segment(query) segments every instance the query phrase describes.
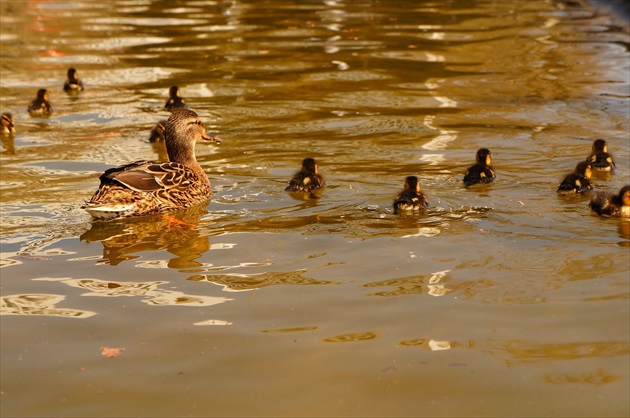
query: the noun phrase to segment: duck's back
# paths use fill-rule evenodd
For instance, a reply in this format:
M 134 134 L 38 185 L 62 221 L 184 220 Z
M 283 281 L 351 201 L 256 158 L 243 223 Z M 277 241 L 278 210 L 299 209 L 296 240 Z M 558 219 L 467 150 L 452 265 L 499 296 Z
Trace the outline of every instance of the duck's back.
M 494 171 L 491 167 L 477 163 L 469 168 L 466 172 L 463 180 L 465 185 L 469 186 L 480 183 L 488 183 L 492 181 L 496 178 Z
M 557 192 L 565 192 L 583 193 L 592 189 L 592 184 L 591 180 L 577 173 L 571 173 L 566 176 L 558 187 Z
M 612 193 L 608 192 L 597 192 L 592 198 L 589 205 L 593 211 L 600 215 L 618 215 L 622 214 L 622 205 L 620 200 L 618 196 Z
M 416 192 L 412 190 L 403 190 L 397 197 L 393 203 L 393 207 L 395 212 L 402 211 L 410 211 L 422 209 L 427 207 L 428 203 L 425 196 Z
M 586 161 L 590 162 L 593 169 L 600 171 L 612 171 L 615 167 L 615 163 L 613 158 L 611 154 L 604 152 L 599 152 L 601 153 L 592 154 L 588 157 Z
M 130 164 L 112 168 L 104 172 L 100 177 L 100 184 L 99 188 L 92 197 L 83 207 L 94 217 L 98 219 L 103 219 L 134 215 L 146 215 L 156 213 L 161 213 L 193 206 L 208 200 L 212 193 L 208 178 L 201 179 L 196 172 L 185 166 L 174 162 L 161 163 L 150 161 L 137 161 Z
M 291 179 L 288 186 L 285 189 L 285 191 L 300 191 L 309 192 L 313 190 L 319 189 L 323 187 L 325 183 L 322 176 L 318 174 L 310 173 L 304 170 L 301 170 L 294 175 Z

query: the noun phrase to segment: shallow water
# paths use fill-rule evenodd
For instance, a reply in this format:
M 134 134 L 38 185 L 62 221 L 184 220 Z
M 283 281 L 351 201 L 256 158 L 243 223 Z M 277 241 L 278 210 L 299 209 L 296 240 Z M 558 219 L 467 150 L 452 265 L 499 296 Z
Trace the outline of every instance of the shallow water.
M 4 416 L 514 416 L 628 416 L 630 391 L 629 220 L 598 218 L 587 207 L 589 196 L 559 196 L 554 192 L 562 177 L 587 155 L 594 139 L 606 138 L 618 164 L 616 173 L 594 175 L 595 189 L 617 191 L 630 180 L 628 30 L 612 16 L 580 1 L 230 1 L 2 1 L 0 106 L 15 115 L 18 133 L 1 139 L 2 305 L 0 413 Z M 179 85 L 188 104 L 200 115 L 207 129 L 224 139 L 221 145 L 198 144 L 197 156 L 216 190 L 209 206 L 175 215 L 93 223 L 80 206 L 98 186 L 98 173 L 116 164 L 165 157 L 163 146 L 147 143 L 151 127 L 169 115 L 163 108 L 169 86 Z M 307 155 L 316 158 L 328 185 L 317 200 L 283 192 L 288 179 Z M 419 215 L 394 215 L 390 206 L 406 175 L 418 175 L 431 205 Z M 491 148 L 498 179 L 492 184 L 464 189 L 461 179 L 479 147 Z M 55 113 L 49 118 L 31 118 L 25 111 L 38 88 L 49 88 Z M 87 89 L 74 98 L 61 90 L 69 66 L 75 66 Z M 124 348 L 118 357 L 104 358 L 101 347 Z

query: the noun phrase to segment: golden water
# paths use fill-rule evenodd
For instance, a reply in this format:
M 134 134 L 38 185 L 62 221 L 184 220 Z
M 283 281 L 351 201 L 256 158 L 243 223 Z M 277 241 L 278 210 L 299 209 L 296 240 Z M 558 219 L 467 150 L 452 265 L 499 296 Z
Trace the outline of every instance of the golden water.
M 627 416 L 630 412 L 630 314 L 628 284 L 630 268 L 630 221 L 597 217 L 587 207 L 589 196 L 556 196 L 556 186 L 589 152 L 593 139 L 606 138 L 619 166 L 614 174 L 594 176 L 595 189 L 617 191 L 630 180 L 628 29 L 610 15 L 582 1 L 255 1 L 1 1 L 1 110 L 15 115 L 18 133 L 2 139 L 1 172 L 2 291 L 0 413 L 4 416 Z M 160 216 L 96 223 L 79 207 L 97 188 L 99 171 L 139 159 L 164 159 L 164 149 L 146 142 L 153 125 L 169 115 L 163 108 L 170 85 L 179 85 L 188 104 L 200 115 L 208 130 L 224 139 L 221 145 L 198 144 L 196 153 L 216 192 L 207 209 L 179 214 L 180 223 Z M 282 191 L 289 178 L 306 156 L 315 157 L 328 183 L 319 200 L 305 200 Z M 394 216 L 390 206 L 406 175 L 419 175 L 431 207 L 415 216 Z M 491 148 L 498 179 L 491 185 L 464 189 L 461 179 L 479 147 Z M 48 88 L 55 113 L 48 119 L 31 118 L 25 110 L 39 88 Z M 61 91 L 69 66 L 76 68 L 87 89 L 74 98 Z M 102 357 L 100 347 L 125 348 L 117 358 Z

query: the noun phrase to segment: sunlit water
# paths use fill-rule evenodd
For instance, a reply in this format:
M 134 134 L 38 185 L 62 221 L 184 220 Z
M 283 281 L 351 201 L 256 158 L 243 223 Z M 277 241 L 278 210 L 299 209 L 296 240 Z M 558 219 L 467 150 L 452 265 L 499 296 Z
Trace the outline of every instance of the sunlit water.
M 605 138 L 618 164 L 615 174 L 594 176 L 595 189 L 617 192 L 630 178 L 628 30 L 612 16 L 581 1 L 172 1 L 1 1 L 1 107 L 15 116 L 18 133 L 1 141 L 2 290 L 0 411 L 3 416 L 429 416 L 460 415 L 501 416 L 627 416 L 630 412 L 629 220 L 598 218 L 587 206 L 590 196 L 557 196 L 557 184 L 587 155 L 594 139 Z M 199 144 L 196 153 L 216 192 L 207 208 L 178 214 L 175 220 L 160 216 L 96 223 L 79 207 L 98 187 L 98 172 L 137 159 L 165 159 L 164 148 L 147 142 L 152 126 L 169 115 L 163 108 L 170 85 L 179 85 L 189 106 L 200 114 L 208 130 L 224 139 L 220 146 Z M 305 199 L 282 191 L 290 177 L 308 155 L 317 159 L 328 184 L 319 199 Z M 431 206 L 419 215 L 394 215 L 390 206 L 406 175 L 418 175 Z M 479 147 L 491 148 L 498 177 L 493 184 L 465 189 L 461 179 Z M 31 118 L 25 110 L 39 88 L 48 88 L 55 113 L 49 118 Z M 69 66 L 75 66 L 87 89 L 74 98 L 61 90 Z M 101 347 L 124 348 L 118 357 L 104 358 Z

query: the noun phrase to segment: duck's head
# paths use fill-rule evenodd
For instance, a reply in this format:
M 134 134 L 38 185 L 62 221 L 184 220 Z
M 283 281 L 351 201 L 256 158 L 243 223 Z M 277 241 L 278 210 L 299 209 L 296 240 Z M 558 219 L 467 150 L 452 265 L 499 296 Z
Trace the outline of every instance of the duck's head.
M 591 163 L 587 161 L 583 161 L 583 162 L 578 163 L 575 169 L 575 172 L 585 177 L 590 179 L 592 174 L 592 170 Z
M 167 120 L 164 134 L 168 153 L 170 161 L 179 162 L 182 156 L 186 156 L 185 159 L 189 158 L 191 154 L 194 159 L 194 144 L 199 140 L 208 140 L 220 143 L 220 139 L 207 133 L 197 113 L 189 109 L 176 109 Z
M 476 159 L 479 164 L 490 165 L 491 165 L 491 151 L 485 148 L 483 148 L 478 150 L 476 155 Z
M 45 89 L 39 89 L 36 96 L 39 101 L 46 101 L 46 103 L 49 99 L 49 96 L 47 90 Z
M 77 72 L 75 68 L 72 67 L 68 69 L 67 74 L 68 80 L 77 80 L 78 73 Z
M 171 86 L 169 90 L 169 97 L 172 98 L 180 97 L 180 90 L 178 86 Z
M 607 153 L 608 151 L 607 142 L 603 139 L 598 139 L 596 140 L 595 140 L 592 146 L 592 152 L 595 153 Z
M 5 127 L 9 130 L 11 130 L 15 128 L 14 119 L 11 113 L 4 113 L 1 115 L 1 119 L 0 121 L 1 125 Z
M 630 207 L 630 185 L 626 185 L 620 190 L 619 194 L 619 198 L 621 202 L 622 206 L 629 207 Z
M 419 181 L 417 177 L 415 176 L 407 176 L 405 180 L 404 189 L 405 190 L 412 190 L 416 192 L 416 193 L 420 193 L 421 189 L 421 186 Z
M 302 165 L 302 170 L 312 174 L 318 174 L 318 166 L 316 162 L 313 158 L 307 158 L 303 160 Z

